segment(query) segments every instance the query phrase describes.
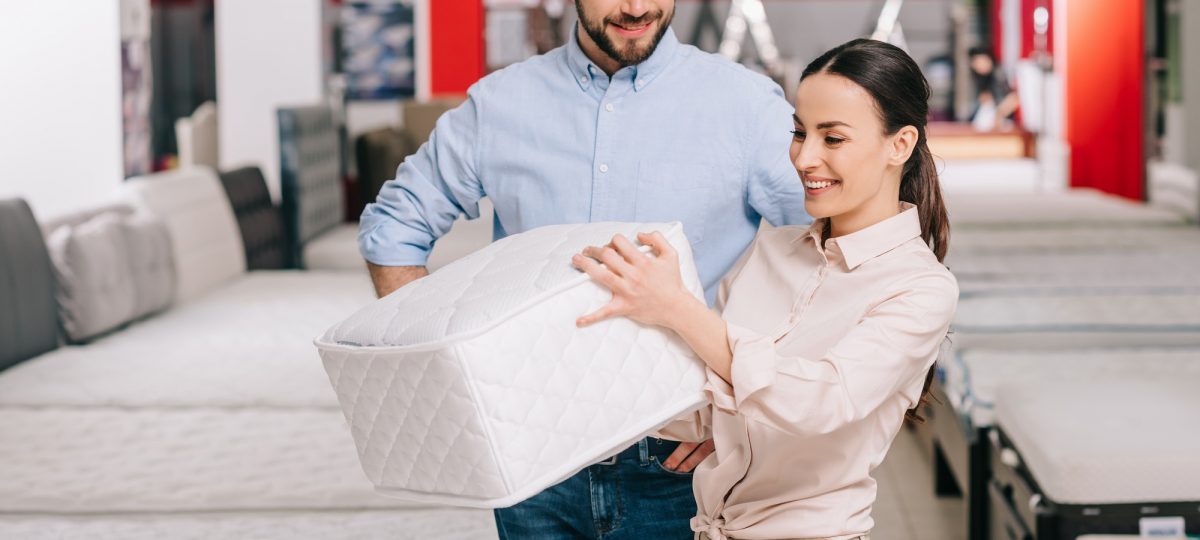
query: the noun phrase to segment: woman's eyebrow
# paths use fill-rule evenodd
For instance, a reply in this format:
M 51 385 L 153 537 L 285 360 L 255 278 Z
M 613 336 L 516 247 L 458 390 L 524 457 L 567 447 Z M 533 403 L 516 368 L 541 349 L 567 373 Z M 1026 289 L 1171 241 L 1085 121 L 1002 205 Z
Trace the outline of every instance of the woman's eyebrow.
M 840 121 L 828 121 L 820 123 L 816 126 L 816 129 L 827 129 L 842 126 L 852 128 L 852 126 L 844 122 Z M 793 114 L 792 117 L 794 121 L 798 125 L 803 126 L 804 124 L 797 115 Z

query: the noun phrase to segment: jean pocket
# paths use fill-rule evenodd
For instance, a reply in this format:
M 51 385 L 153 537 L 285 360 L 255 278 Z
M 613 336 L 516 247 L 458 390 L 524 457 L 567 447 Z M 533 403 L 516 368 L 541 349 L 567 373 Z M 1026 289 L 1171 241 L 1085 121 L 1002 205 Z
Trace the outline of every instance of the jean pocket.
M 658 470 L 660 472 L 675 476 L 688 477 L 693 477 L 693 472 L 682 472 L 669 469 L 664 466 L 657 456 L 650 456 L 651 467 Z

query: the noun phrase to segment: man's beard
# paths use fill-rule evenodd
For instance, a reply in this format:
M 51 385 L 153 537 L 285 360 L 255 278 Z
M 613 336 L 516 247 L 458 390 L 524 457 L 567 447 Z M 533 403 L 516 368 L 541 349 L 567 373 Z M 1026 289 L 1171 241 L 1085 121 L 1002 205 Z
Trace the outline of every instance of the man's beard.
M 673 10 L 669 15 L 661 11 L 648 12 L 642 16 L 635 18 L 622 15 L 616 18 L 607 17 L 597 23 L 589 19 L 585 14 L 580 0 L 575 1 L 580 24 L 587 34 L 602 52 L 623 66 L 628 66 L 638 64 L 644 61 L 652 55 L 668 28 L 673 17 Z M 659 20 L 659 27 L 649 45 L 643 49 L 639 50 L 636 42 L 631 42 L 623 50 L 619 50 L 606 33 L 605 30 L 610 23 L 626 27 L 652 23 Z

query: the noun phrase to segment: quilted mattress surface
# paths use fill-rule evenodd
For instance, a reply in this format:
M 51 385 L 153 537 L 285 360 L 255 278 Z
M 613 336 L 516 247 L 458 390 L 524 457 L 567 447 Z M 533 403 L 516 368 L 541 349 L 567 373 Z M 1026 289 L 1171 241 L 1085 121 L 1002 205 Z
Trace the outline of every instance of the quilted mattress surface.
M 1200 437 L 1194 428 L 1200 415 L 1200 378 L 1179 376 L 1168 380 L 1146 381 L 1120 380 L 1048 383 L 1003 386 L 998 393 L 996 419 L 1047 497 L 1061 504 L 1086 504 L 1177 502 L 1200 502 L 1200 459 Z
M 949 338 L 957 350 L 976 348 L 1010 349 L 1049 348 L 1075 348 L 1113 346 L 1139 347 L 1172 346 L 1200 346 L 1200 293 L 1186 290 L 1163 289 L 1136 292 L 1093 290 L 1051 290 L 988 294 L 964 295 L 960 300 Z
M 1178 376 L 1200 378 L 1200 348 L 1192 347 L 1175 348 L 1090 349 L 1041 351 L 1037 350 L 1016 350 L 1002 351 L 982 349 L 964 351 L 953 360 L 943 365 L 946 378 L 944 387 L 951 402 L 959 412 L 969 414 L 974 427 L 985 427 L 994 423 L 994 410 L 997 388 L 1004 384 L 1024 385 L 1040 382 L 1111 380 L 1160 380 Z
M 180 409 L 174 410 L 138 410 L 107 408 L 0 408 L 0 508 L 5 513 L 90 514 L 308 510 L 351 510 L 412 507 L 410 503 L 381 496 L 364 483 L 344 420 L 338 411 Z
M 365 473 L 381 492 L 409 499 L 481 507 L 502 507 L 516 503 L 623 448 L 658 427 L 704 404 L 702 364 L 676 335 L 623 319 L 611 320 L 582 330 L 575 327 L 576 318 L 607 303 L 612 295 L 569 264 L 571 255 L 590 245 L 604 245 L 616 234 L 661 231 L 679 252 L 684 283 L 699 298 L 703 293 L 681 224 L 595 223 L 544 227 L 503 239 L 371 304 L 325 333 L 316 342 L 354 438 Z

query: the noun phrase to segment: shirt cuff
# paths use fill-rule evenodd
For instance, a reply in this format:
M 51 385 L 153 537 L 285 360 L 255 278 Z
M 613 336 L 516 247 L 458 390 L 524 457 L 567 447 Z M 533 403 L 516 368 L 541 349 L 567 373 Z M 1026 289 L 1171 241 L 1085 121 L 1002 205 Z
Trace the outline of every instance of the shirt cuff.
M 358 240 L 360 254 L 365 260 L 373 264 L 390 267 L 409 266 L 426 266 L 430 251 L 394 238 L 388 238 L 388 234 L 377 228 L 369 232 L 361 233 Z
M 731 374 L 732 384 L 727 383 L 711 369 L 706 370 L 708 380 L 705 389 L 715 407 L 728 412 L 737 412 L 748 398 L 773 382 L 777 372 L 775 358 L 774 343 L 770 338 L 731 323 L 727 323 L 727 329 L 729 344 L 732 354 Z

